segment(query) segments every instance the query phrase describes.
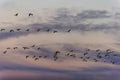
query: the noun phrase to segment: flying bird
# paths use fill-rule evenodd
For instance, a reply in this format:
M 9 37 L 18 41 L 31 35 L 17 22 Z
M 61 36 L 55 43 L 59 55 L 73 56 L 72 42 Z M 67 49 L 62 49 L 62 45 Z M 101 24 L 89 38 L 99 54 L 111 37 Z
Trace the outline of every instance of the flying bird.
M 36 49 L 40 50 L 42 48 L 39 47 Z
M 39 56 L 40 59 L 42 56 Z
M 33 13 L 29 13 L 29 16 L 33 16 Z
M 13 16 L 18 16 L 18 13 L 17 13 Z
M 59 58 L 57 56 L 60 52 L 61 51 L 57 51 L 55 52 L 53 58 L 54 56 L 54 61 L 55 61 Z
M 103 57 L 99 55 L 97 55 L 97 59 L 98 57 L 99 59 Z
M 79 57 L 82 59 L 83 59 L 83 57 Z
M 31 30 L 29 29 L 26 30 L 27 32 Z
M 49 29 L 45 30 L 48 32 L 51 30 Z
M 26 56 L 26 60 L 28 57 L 30 56 Z
M 109 49 L 107 49 L 106 52 L 111 52 L 111 50 Z
M 86 51 L 90 51 L 90 49 L 86 49 Z
M 18 49 L 18 47 L 14 47 L 13 49 Z
M 66 32 L 71 32 L 71 29 L 70 29 Z
M 10 32 L 14 32 L 14 30 L 10 30 Z
M 96 62 L 99 60 L 96 59 L 92 59 Z
M 35 58 L 35 61 L 39 59 L 40 58 Z
M 20 31 L 22 29 L 18 28 L 17 31 Z
M 35 45 L 30 46 L 33 47 L 35 47 Z
M 0 31 L 5 31 L 5 29 L 1 29 Z
M 86 59 L 90 59 L 90 57 L 86 57 Z
M 42 29 L 37 29 L 37 33 L 38 32 Z
M 100 50 L 101 49 L 97 49 L 96 52 L 99 52 Z
M 47 58 L 47 56 L 44 56 L 44 58 Z
M 70 52 L 73 52 L 75 50 L 70 50 Z
M 57 57 L 55 57 L 54 60 L 55 61 L 59 58 Z
M 88 52 L 86 52 L 85 51 L 84 56 L 88 54 Z
M 64 56 L 69 56 L 71 54 L 69 53 L 68 53 Z
M 33 58 L 37 57 L 35 56 L 31 57 Z
M 74 54 L 69 55 L 74 58 L 77 56 Z
M 9 47 L 5 49 L 10 49 L 10 47 Z
M 113 64 L 115 64 L 115 62 L 113 61 L 110 62 Z
M 28 47 L 23 47 L 24 50 L 29 49 Z
M 59 31 L 54 30 L 56 31 L 53 31 L 53 33 L 57 33 Z
M 3 54 L 6 54 L 7 52 L 8 51 L 4 51 Z

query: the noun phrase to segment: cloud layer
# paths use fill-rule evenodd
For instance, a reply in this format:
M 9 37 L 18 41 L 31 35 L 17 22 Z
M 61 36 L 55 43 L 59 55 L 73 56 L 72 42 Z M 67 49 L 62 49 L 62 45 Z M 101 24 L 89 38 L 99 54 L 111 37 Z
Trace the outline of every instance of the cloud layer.
M 110 12 L 106 10 L 85 10 L 75 13 L 70 12 L 70 10 L 65 8 L 55 10 L 54 15 L 50 16 L 46 22 L 40 22 L 38 21 L 34 23 L 34 22 L 20 24 L 7 27 L 0 27 L 0 29 L 6 29 L 2 31 L 0 31 L 0 52 L 1 50 L 0 59 L 0 79 L 3 80 L 27 80 L 25 79 L 34 80 L 87 80 L 118 80 L 120 79 L 119 74 L 120 76 L 119 67 L 120 61 L 119 42 L 120 38 L 119 33 L 119 29 L 120 29 L 118 21 L 117 23 L 118 15 L 120 14 L 115 14 L 115 15 Z M 97 62 L 95 62 L 96 57 L 98 53 L 97 54 L 96 50 L 100 49 L 100 53 L 103 57 L 107 53 L 106 50 L 109 49 L 113 51 L 115 51 L 109 54 L 111 55 L 104 58 Z M 81 59 L 79 59 L 79 57 L 83 56 L 87 49 L 90 49 L 89 54 L 84 57 L 88 57 L 92 58 L 90 59 L 86 62 Z M 53 56 L 56 51 L 60 51 L 61 53 L 58 60 L 54 62 Z M 65 57 L 69 53 L 76 54 L 77 58 L 69 57 Z M 38 57 L 38 56 L 42 56 L 42 58 L 38 60 L 35 61 L 35 57 L 34 59 L 33 56 Z M 25 50 L 23 49 L 23 47 L 28 47 L 31 49 Z M 45 55 L 50 56 L 45 59 L 44 60 L 43 56 L 47 56 Z M 118 62 L 114 64 L 111 64 L 111 60 L 112 61 Z M 28 20 L 31 18 L 26 18 L 28 19 L 26 19 L 22 21 Z M 10 30 L 14 30 L 14 32 L 10 32 Z M 16 30 L 20 28 L 21 30 L 19 31 Z M 35 48 L 30 46 L 35 45 Z M 14 49 L 14 47 L 16 47 L 19 49 Z M 68 30 L 72 30 L 69 33 Z M 30 57 L 26 59 L 26 56 Z M 69 51 L 74 50 L 71 52 Z M 56 31 L 56 33 L 53 32 Z M 34 15 L 33 18 L 34 20 Z M 6 49 L 9 48 L 11 49 Z M 39 50 L 37 49 L 40 48 Z

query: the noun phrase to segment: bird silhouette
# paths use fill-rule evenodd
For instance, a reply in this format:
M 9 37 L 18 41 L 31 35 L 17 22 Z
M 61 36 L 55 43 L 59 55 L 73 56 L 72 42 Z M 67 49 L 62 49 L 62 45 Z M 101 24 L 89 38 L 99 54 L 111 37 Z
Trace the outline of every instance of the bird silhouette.
M 10 47 L 9 47 L 5 49 L 10 49 Z
M 83 57 L 79 57 L 82 59 L 83 59 Z
M 86 49 L 86 51 L 90 51 L 90 49 Z
M 30 56 L 26 56 L 26 60 L 28 57 Z
M 59 57 L 54 57 L 54 61 L 56 61 L 58 58 Z
M 42 48 L 38 47 L 37 50 L 40 50 Z
M 55 62 L 58 58 L 57 56 L 60 52 L 61 51 L 56 51 L 53 56 Z
M 89 53 L 87 52 L 85 52 L 84 55 L 85 56 Z
M 29 49 L 28 47 L 23 47 L 24 50 Z
M 33 13 L 29 13 L 29 16 L 33 16 Z
M 96 62 L 99 60 L 96 59 L 92 59 Z
M 35 45 L 30 46 L 33 47 L 35 47 Z
M 44 56 L 44 58 L 47 58 L 49 56 Z
M 70 50 L 70 52 L 73 52 L 75 50 Z
M 111 52 L 111 50 L 109 49 L 107 49 L 106 52 Z
M 34 59 L 35 61 L 39 59 L 40 58 L 36 58 Z
M 45 30 L 48 32 L 51 30 L 49 29 Z
M 10 32 L 14 32 L 14 30 L 10 30 Z
M 4 51 L 3 54 L 6 54 L 7 52 L 8 51 Z
M 97 55 L 97 59 L 98 57 L 99 59 L 103 57 L 99 55 Z
M 18 49 L 18 47 L 14 47 L 13 49 Z
M 27 32 L 31 30 L 29 29 L 26 30 Z
M 69 53 L 68 53 L 64 56 L 69 56 L 71 54 Z
M 115 56 L 119 56 L 116 54 L 112 55 Z
M 39 56 L 40 59 L 42 56 Z
M 105 57 L 109 56 L 110 52 L 106 52 Z
M 71 29 L 70 29 L 66 32 L 71 32 Z
M 57 33 L 59 31 L 54 30 L 53 33 Z
M 5 29 L 1 29 L 0 31 L 5 31 Z
M 69 55 L 74 58 L 77 56 L 74 54 Z
M 115 62 L 113 61 L 110 62 L 113 64 L 115 64 Z
M 13 16 L 18 16 L 18 13 L 17 13 Z
M 33 58 L 37 57 L 35 56 L 31 57 Z
M 96 52 L 99 52 L 100 50 L 101 49 L 97 49 Z
M 86 59 L 90 59 L 90 57 L 86 57 Z
M 17 31 L 20 31 L 22 29 L 18 28 Z
M 37 33 L 38 32 L 42 29 L 37 29 Z

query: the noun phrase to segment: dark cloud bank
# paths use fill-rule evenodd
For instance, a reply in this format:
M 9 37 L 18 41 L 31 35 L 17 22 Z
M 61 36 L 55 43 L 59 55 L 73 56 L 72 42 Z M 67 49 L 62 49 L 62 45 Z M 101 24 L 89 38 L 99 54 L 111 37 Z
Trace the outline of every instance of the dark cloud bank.
M 24 80 L 28 79 L 26 80 L 62 80 L 60 79 L 65 80 L 118 80 L 120 79 L 119 74 L 120 76 L 120 71 L 119 73 L 120 68 L 113 68 L 108 66 L 100 67 L 95 67 L 85 68 L 81 69 L 81 68 L 76 71 L 72 70 L 63 70 L 51 69 L 47 68 L 33 67 L 20 66 L 18 67 L 19 66 L 5 67 L 5 66 L 3 67 L 5 68 L 0 71 L 4 71 L 4 69 L 6 70 L 11 70 L 15 71 L 13 70 L 28 71 L 33 71 L 31 72 L 38 74 L 35 76 L 36 75 L 31 76 L 27 75 L 29 76 L 24 76 L 18 75 L 21 77 L 14 77 L 16 76 L 8 78 L 7 77 L 3 77 L 1 80 Z M 45 73 L 52 74 L 54 75 L 47 75 L 47 74 L 43 76 L 41 76 L 41 73 Z M 68 77 L 65 77 L 66 76 Z

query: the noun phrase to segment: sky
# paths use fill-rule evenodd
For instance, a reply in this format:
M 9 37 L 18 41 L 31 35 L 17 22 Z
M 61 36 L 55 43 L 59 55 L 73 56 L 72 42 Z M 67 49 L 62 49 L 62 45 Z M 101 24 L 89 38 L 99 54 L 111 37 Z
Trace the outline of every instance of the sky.
M 114 80 L 120 80 L 120 35 L 120 22 L 119 24 L 120 16 L 120 0 L 80 0 L 0 0 L 0 80 L 58 80 Z M 55 62 L 54 55 L 58 51 L 57 58 L 58 58 Z M 28 16 L 30 12 L 34 16 Z M 17 12 L 19 16 L 14 16 Z M 106 51 L 110 49 L 110 53 Z M 24 49 L 25 46 L 29 49 Z

